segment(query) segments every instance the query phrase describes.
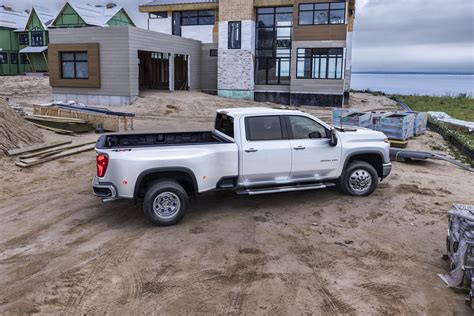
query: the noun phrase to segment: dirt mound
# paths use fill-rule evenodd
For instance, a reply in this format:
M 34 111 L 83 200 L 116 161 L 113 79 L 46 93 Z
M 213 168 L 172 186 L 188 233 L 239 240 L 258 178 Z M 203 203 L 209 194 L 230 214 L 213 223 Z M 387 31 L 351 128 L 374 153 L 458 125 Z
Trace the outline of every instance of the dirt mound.
M 0 155 L 8 150 L 19 147 L 23 145 L 29 145 L 42 142 L 42 134 L 36 127 L 17 114 L 7 103 L 3 98 L 0 98 Z

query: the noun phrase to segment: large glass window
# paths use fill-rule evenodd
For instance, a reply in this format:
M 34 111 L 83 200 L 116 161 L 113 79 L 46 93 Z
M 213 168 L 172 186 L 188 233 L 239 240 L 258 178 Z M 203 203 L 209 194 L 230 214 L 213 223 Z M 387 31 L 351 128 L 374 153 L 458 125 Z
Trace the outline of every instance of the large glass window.
M 87 52 L 62 52 L 61 55 L 61 73 L 63 79 L 88 79 L 89 75 L 88 68 L 88 56 Z
M 228 22 L 228 49 L 240 49 L 241 47 L 241 21 L 232 21 Z
M 346 6 L 345 2 L 334 2 L 332 3 L 324 3 L 302 4 L 299 5 L 299 16 L 298 20 L 300 25 L 310 25 L 333 24 L 345 24 L 345 10 Z
M 280 140 L 283 139 L 282 126 L 280 116 L 258 116 L 254 117 L 248 117 L 245 119 L 246 131 L 246 139 L 250 141 Z
M 181 26 L 198 25 L 213 25 L 215 22 L 215 10 L 200 10 L 198 11 L 176 11 L 172 13 L 172 34 L 175 35 L 181 36 Z
M 309 139 L 322 138 L 326 138 L 328 133 L 326 129 L 322 125 L 311 119 L 303 116 L 289 116 L 290 129 L 291 133 L 290 137 L 293 139 Z
M 25 32 L 26 33 L 19 33 L 19 44 L 22 45 L 29 45 L 29 34 Z
M 292 7 L 274 7 L 270 8 L 258 8 L 256 19 L 256 63 L 255 78 L 256 84 L 269 85 L 290 85 L 290 79 L 291 48 L 292 40 Z
M 297 78 L 308 79 L 342 79 L 343 59 L 343 48 L 302 48 L 297 50 L 298 57 L 297 58 Z
M 31 46 L 44 46 L 44 42 L 43 33 L 42 31 L 34 31 L 36 32 L 31 32 Z

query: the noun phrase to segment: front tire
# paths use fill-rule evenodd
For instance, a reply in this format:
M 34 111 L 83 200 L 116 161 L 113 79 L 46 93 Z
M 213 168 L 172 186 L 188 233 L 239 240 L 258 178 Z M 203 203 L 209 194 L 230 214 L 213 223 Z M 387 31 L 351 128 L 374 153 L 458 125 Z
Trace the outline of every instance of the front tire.
M 171 226 L 177 224 L 185 215 L 189 201 L 188 195 L 182 186 L 174 180 L 161 180 L 150 185 L 146 192 L 143 203 L 143 210 L 145 215 L 150 222 L 158 226 Z
M 374 167 L 367 162 L 359 161 L 354 161 L 349 164 L 341 177 L 339 181 L 339 186 L 344 194 L 354 196 L 367 196 L 373 193 L 376 188 L 378 184 L 379 178 L 377 173 Z

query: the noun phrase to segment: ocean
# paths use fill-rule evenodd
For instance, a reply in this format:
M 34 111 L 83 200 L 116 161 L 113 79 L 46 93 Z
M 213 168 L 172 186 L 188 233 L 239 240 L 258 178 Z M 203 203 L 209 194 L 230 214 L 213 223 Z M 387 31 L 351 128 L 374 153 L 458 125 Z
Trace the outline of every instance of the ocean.
M 414 74 L 372 73 L 353 73 L 352 76 L 351 88 L 354 90 L 362 90 L 369 89 L 373 91 L 380 91 L 391 94 L 445 96 L 445 95 L 456 96 L 464 92 L 474 98 L 474 75 L 428 74 Z

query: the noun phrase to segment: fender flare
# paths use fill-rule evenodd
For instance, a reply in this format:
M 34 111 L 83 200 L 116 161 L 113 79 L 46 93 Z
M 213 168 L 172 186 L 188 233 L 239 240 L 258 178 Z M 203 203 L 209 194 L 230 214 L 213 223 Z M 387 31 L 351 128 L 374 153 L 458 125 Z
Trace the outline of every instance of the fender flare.
M 195 192 L 198 193 L 198 185 L 196 177 L 194 173 L 191 169 L 183 167 L 160 167 L 156 168 L 152 168 L 145 170 L 138 175 L 135 185 L 133 199 L 136 201 L 138 197 L 138 193 L 142 180 L 148 175 L 156 173 L 165 172 L 181 172 L 185 173 L 189 176 L 191 177 L 193 184 Z
M 360 155 L 369 154 L 375 154 L 379 156 L 380 156 L 383 165 L 384 161 L 384 155 L 383 151 L 375 150 L 363 150 L 361 151 L 356 151 L 346 156 L 343 166 L 343 169 L 341 170 L 341 174 L 345 171 L 349 162 L 352 157 Z

